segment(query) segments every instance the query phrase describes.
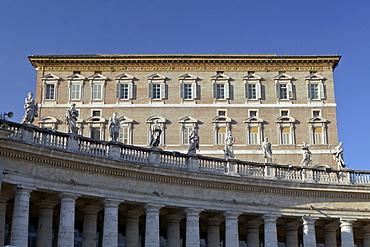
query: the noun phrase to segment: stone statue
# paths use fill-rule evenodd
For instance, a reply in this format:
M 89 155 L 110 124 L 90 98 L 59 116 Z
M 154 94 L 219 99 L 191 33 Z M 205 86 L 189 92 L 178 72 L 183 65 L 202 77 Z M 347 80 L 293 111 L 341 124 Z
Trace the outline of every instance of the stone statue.
M 35 117 L 38 117 L 38 106 L 34 98 L 33 99 L 33 95 L 30 91 L 27 98 L 25 98 L 25 103 L 24 107 L 26 110 L 24 116 L 22 120 L 22 125 L 23 123 L 28 124 L 32 124 L 34 120 Z
M 301 166 L 309 166 L 312 161 L 312 154 L 309 149 L 307 145 L 306 146 L 306 142 L 303 142 L 303 144 L 301 148 L 302 148 L 302 153 L 303 157 L 301 162 Z
M 337 164 L 338 165 L 338 169 L 342 169 L 346 167 L 346 165 L 343 158 L 343 144 L 341 141 L 337 147 L 336 145 L 336 147 L 333 153 L 332 152 L 333 158 Z
M 230 158 L 234 158 L 234 150 L 233 145 L 235 141 L 235 137 L 232 136 L 231 131 L 228 131 L 228 134 L 225 140 L 225 141 L 224 158 L 226 159 Z
M 268 163 L 272 163 L 272 154 L 271 143 L 268 142 L 268 138 L 266 137 L 262 143 L 262 146 L 263 154 L 265 161 L 263 162 Z
M 114 112 L 112 117 L 109 120 L 108 124 L 110 140 L 113 141 L 117 141 L 119 136 L 120 122 L 120 121 L 117 117 L 117 112 Z
M 199 150 L 199 138 L 198 134 L 196 130 L 193 130 L 190 135 L 189 138 L 189 148 L 187 153 L 190 154 L 196 154 L 196 151 Z
M 162 131 L 161 127 L 158 123 L 158 120 L 155 120 L 153 124 L 151 126 L 151 133 L 150 146 L 155 148 L 159 146 L 160 142 L 160 139 Z
M 75 108 L 76 104 L 74 103 L 72 103 L 70 107 L 67 111 L 65 116 L 65 120 L 68 127 L 68 133 L 77 134 L 78 129 L 77 126 L 77 119 L 79 115 L 78 111 Z

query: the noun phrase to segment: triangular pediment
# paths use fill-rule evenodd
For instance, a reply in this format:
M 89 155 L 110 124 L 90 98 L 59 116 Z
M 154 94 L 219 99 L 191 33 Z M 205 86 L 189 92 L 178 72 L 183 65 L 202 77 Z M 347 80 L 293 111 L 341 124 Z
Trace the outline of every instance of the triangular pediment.
M 67 80 L 84 80 L 87 78 L 83 76 L 82 76 L 79 74 L 74 74 L 69 76 L 68 75 Z
M 196 77 L 188 73 L 185 74 L 180 76 L 179 75 L 179 80 L 196 80 L 199 78 L 197 77 Z
M 261 77 L 254 74 L 254 73 L 250 73 L 243 77 L 244 80 L 259 80 L 263 79 Z
M 317 73 L 312 73 L 304 78 L 307 80 L 317 80 L 321 81 L 325 79 L 325 78 L 321 76 L 316 74 Z
M 224 123 L 231 123 L 232 121 L 232 119 L 226 116 L 218 116 L 212 119 L 212 123 L 221 123 L 219 122 Z
M 98 73 L 95 74 L 87 78 L 90 80 L 105 80 L 108 78 L 106 77 L 105 77 Z
M 126 73 L 122 73 L 122 74 L 116 76 L 116 80 L 130 80 L 134 79 L 134 77 Z
M 231 77 L 227 77 L 224 73 L 218 73 L 210 78 L 213 80 L 229 80 L 230 78 Z
M 149 117 L 146 121 L 146 123 L 151 123 L 157 120 L 159 123 L 165 123 L 166 121 L 166 119 L 160 116 L 151 116 L 153 117 Z
M 166 80 L 167 77 L 164 76 L 160 74 L 156 73 L 153 74 L 149 76 L 148 77 L 149 80 Z
M 314 117 L 308 120 L 308 123 L 324 123 L 328 122 L 328 120 L 320 116 L 315 116 L 317 117 Z
M 283 74 L 280 74 L 274 77 L 275 80 L 292 80 L 293 78 L 293 77 L 285 73 L 281 73 Z
M 52 74 L 48 74 L 44 76 L 40 79 L 45 80 L 58 80 L 61 78 Z
M 280 117 L 275 121 L 279 123 L 283 122 L 287 122 L 292 123 L 296 122 L 296 119 L 290 116 L 282 116 Z
M 250 117 L 244 120 L 244 123 L 263 123 L 264 121 L 264 120 L 256 116 L 252 116 L 254 117 Z
M 181 118 L 179 121 L 179 123 L 198 123 L 198 120 L 190 116 L 188 116 Z

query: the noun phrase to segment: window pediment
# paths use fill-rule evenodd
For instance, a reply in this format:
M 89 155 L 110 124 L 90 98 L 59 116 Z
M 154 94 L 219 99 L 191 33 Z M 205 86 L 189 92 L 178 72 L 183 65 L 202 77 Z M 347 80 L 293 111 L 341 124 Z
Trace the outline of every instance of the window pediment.
M 132 123 L 135 121 L 133 119 L 123 116 L 119 118 L 121 124 L 122 123 Z
M 90 117 L 85 121 L 88 123 L 105 123 L 106 121 L 107 120 L 99 116 L 92 116 L 94 117 Z
M 320 82 L 324 80 L 325 78 L 321 76 L 316 74 L 317 73 L 313 73 L 305 77 L 305 80 L 315 81 L 319 81 Z
M 325 123 L 329 122 L 328 120 L 320 116 L 315 116 L 317 117 L 314 117 L 308 120 L 308 123 Z
M 56 80 L 54 81 L 59 80 L 60 80 L 60 77 L 56 76 L 52 74 L 49 74 L 44 76 L 40 79 L 45 80 Z
M 163 81 L 167 79 L 168 78 L 164 76 L 157 73 L 155 73 L 153 74 L 149 76 L 148 75 L 148 79 L 149 81 L 156 80 L 161 80 Z
M 159 123 L 166 123 L 166 119 L 160 116 L 151 116 L 153 117 L 149 117 L 146 121 L 146 123 L 151 123 L 155 121 L 156 119 L 158 122 Z
M 210 78 L 212 79 L 210 80 L 217 81 L 221 81 L 228 82 L 231 78 L 226 76 L 226 75 L 222 73 L 218 73 Z
M 244 120 L 244 123 L 262 123 L 265 121 L 262 119 L 258 117 L 254 116 L 252 117 L 250 117 Z
M 250 73 L 243 77 L 242 78 L 247 81 L 260 81 L 262 78 L 261 77 L 254 74 L 255 73 Z
M 232 119 L 226 116 L 218 116 L 212 119 L 212 123 L 231 123 L 232 121 Z
M 193 81 L 198 80 L 198 77 L 192 75 L 188 73 L 185 74 L 180 76 L 179 75 L 179 79 L 180 81 L 187 80 L 191 80 Z
M 107 80 L 107 77 L 103 76 L 100 74 L 95 74 L 87 78 L 90 80 Z
M 131 82 L 134 78 L 134 77 L 126 73 L 122 73 L 122 74 L 116 76 L 116 80 L 131 80 Z
M 287 74 L 283 73 L 281 74 L 280 74 L 274 77 L 274 80 L 290 81 L 294 78 L 293 77 Z
M 276 121 L 278 123 L 295 123 L 296 121 L 296 119 L 290 116 L 283 116 L 279 117 Z
M 72 75 L 67 77 L 67 80 L 84 80 L 87 78 L 83 76 L 82 76 L 79 74 L 74 74 Z
M 58 119 L 54 117 L 48 116 L 43 116 L 45 117 L 41 117 L 38 121 L 40 123 L 58 123 Z
M 179 121 L 179 123 L 196 123 L 200 122 L 196 119 L 190 116 L 188 116 L 181 118 Z

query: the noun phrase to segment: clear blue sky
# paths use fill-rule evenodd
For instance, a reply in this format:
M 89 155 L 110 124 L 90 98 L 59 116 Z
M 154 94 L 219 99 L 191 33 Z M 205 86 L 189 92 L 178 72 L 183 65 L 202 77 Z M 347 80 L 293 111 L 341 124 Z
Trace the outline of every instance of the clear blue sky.
M 346 163 L 353 169 L 370 170 L 370 163 L 363 154 L 370 153 L 369 115 L 370 91 L 369 81 L 370 63 L 370 1 L 366 0 L 351 1 L 337 0 L 309 0 L 255 0 L 226 1 L 214 0 L 106 0 L 64 1 L 42 0 L 0 0 L 0 7 L 0 104 L 0 112 L 14 111 L 15 115 L 13 121 L 20 122 L 24 111 L 23 104 L 27 92 L 35 92 L 35 72 L 28 60 L 28 55 L 87 54 L 257 54 L 304 55 L 339 54 L 343 56 L 335 75 L 339 138 L 344 143 Z

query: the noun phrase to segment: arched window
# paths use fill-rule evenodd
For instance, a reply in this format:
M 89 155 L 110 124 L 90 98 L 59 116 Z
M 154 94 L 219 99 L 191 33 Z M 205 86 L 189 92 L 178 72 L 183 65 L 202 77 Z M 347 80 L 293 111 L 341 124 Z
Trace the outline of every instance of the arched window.
M 184 145 L 188 145 L 189 143 L 189 137 L 192 131 L 194 130 L 198 130 L 198 123 L 199 121 L 192 117 L 188 116 L 185 117 L 180 119 L 179 122 L 181 125 L 181 144 Z
M 214 144 L 219 145 L 224 145 L 227 134 L 227 132 L 231 130 L 231 122 L 232 122 L 231 118 L 230 118 L 226 116 L 218 116 L 212 119 L 212 123 L 214 124 Z
M 165 144 L 166 126 L 166 119 L 160 116 L 152 116 L 146 120 L 146 122 L 148 125 L 148 145 L 150 144 L 151 136 L 151 129 L 152 125 L 156 123 L 157 121 L 160 126 L 162 131 L 160 138 L 160 145 L 164 146 L 166 143 Z

